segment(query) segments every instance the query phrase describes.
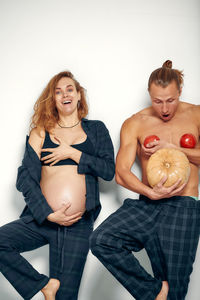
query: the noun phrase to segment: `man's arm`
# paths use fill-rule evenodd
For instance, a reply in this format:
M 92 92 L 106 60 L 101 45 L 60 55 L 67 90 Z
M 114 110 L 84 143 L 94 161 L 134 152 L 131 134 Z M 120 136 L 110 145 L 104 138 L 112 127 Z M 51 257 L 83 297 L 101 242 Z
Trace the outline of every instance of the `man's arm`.
M 138 141 L 139 122 L 136 116 L 134 116 L 129 119 L 125 121 L 122 127 L 120 135 L 120 148 L 116 160 L 116 175 L 115 173 L 116 182 L 126 188 L 137 193 L 149 196 L 151 188 L 147 186 L 140 181 L 137 176 L 132 173 L 131 168 L 136 158 L 137 145 Z
M 170 187 L 166 188 L 163 185 L 168 178 L 162 178 L 158 184 L 152 188 L 144 184 L 132 173 L 131 168 L 136 159 L 136 155 L 138 139 L 140 122 L 141 122 L 138 118 L 138 116 L 135 116 L 125 121 L 123 125 L 121 130 L 120 141 L 120 148 L 116 160 L 116 173 L 115 177 L 117 183 L 130 190 L 140 194 L 144 195 L 153 200 L 158 200 L 164 198 L 169 198 L 180 193 L 186 185 L 184 184 L 179 187 L 177 186 L 180 184 L 180 180 Z

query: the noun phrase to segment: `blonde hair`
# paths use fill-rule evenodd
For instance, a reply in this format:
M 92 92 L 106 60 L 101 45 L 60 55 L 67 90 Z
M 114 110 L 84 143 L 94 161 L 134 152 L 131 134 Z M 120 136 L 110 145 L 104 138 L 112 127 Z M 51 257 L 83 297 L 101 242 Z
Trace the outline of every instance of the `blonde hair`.
M 181 89 L 183 85 L 183 72 L 172 68 L 172 61 L 168 60 L 163 63 L 162 67 L 157 69 L 152 72 L 149 78 L 148 85 L 148 89 L 149 91 L 152 83 L 165 87 L 169 85 L 172 81 L 176 81 L 175 82 L 179 91 L 181 91 Z

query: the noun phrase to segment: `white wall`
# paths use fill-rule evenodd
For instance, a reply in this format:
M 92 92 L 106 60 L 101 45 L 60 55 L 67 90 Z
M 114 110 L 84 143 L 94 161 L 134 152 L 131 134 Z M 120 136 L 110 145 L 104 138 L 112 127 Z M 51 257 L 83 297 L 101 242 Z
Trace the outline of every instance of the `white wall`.
M 15 184 L 17 168 L 21 161 L 24 148 L 25 136 L 28 132 L 29 121 L 33 111 L 33 104 L 43 88 L 51 77 L 60 71 L 68 69 L 72 71 L 83 86 L 87 87 L 90 110 L 89 118 L 103 120 L 109 129 L 117 153 L 119 142 L 119 133 L 122 122 L 133 113 L 148 105 L 147 81 L 150 74 L 154 69 L 161 66 L 166 59 L 171 59 L 174 63 L 174 67 L 185 70 L 185 85 L 181 99 L 193 103 L 199 104 L 200 52 L 200 2 L 196 0 L 98 0 L 72 0 L 0 0 L 1 53 L 0 57 L 1 107 L 1 116 L 0 120 L 1 138 L 0 156 L 1 160 L 1 179 L 0 198 L 1 202 L 0 217 L 0 226 L 18 217 L 24 205 L 23 197 L 16 191 Z M 80 300 L 128 300 L 132 298 L 128 293 L 107 271 L 93 255 L 89 254 L 80 291 Z M 96 224 L 97 225 L 119 206 L 126 197 L 135 197 L 136 195 L 116 185 L 114 181 L 110 183 L 101 182 L 101 199 L 103 207 L 101 214 Z M 48 273 L 47 246 L 25 255 L 41 272 Z M 187 300 L 199 300 L 200 288 L 198 281 L 200 274 L 200 257 L 198 248 L 198 254 L 191 279 Z M 21 299 L 3 277 L 0 275 L 0 300 Z M 144 265 L 150 269 L 147 257 L 144 252 L 139 257 Z M 139 176 L 139 170 L 137 166 L 133 169 Z M 36 295 L 34 300 L 42 299 L 41 295 Z

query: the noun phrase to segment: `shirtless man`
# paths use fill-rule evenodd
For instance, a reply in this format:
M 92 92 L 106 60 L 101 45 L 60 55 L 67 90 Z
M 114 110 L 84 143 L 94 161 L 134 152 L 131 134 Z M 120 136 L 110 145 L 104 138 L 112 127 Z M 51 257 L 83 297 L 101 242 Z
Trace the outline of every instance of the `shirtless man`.
M 183 74 L 179 71 L 172 68 L 172 61 L 166 61 L 161 68 L 154 71 L 150 76 L 148 88 L 152 105 L 127 119 L 124 123 L 121 130 L 121 141 L 116 163 L 116 179 L 117 183 L 130 190 L 140 194 L 139 200 L 126 199 L 121 207 L 100 225 L 94 232 L 91 239 L 91 247 L 92 251 L 112 274 L 117 278 L 136 300 L 184 300 L 187 292 L 189 280 L 198 244 L 200 223 L 200 201 L 196 201 L 198 197 L 198 167 L 200 163 L 200 106 L 187 103 L 179 100 L 183 81 Z M 166 188 L 164 184 L 167 178 L 163 178 L 154 188 L 150 187 L 147 180 L 146 168 L 149 157 L 160 148 L 175 148 L 186 154 L 190 163 L 191 171 L 187 184 L 180 185 L 178 180 L 173 186 Z M 150 259 L 154 275 L 153 277 L 145 271 L 131 252 L 138 251 L 145 248 Z M 193 134 L 197 142 L 195 148 L 186 148 L 180 147 L 180 137 L 186 133 Z M 132 172 L 131 168 L 138 155 L 142 170 L 142 178 L 141 182 Z M 157 135 L 161 140 L 147 144 L 144 148 L 144 139 L 150 135 Z

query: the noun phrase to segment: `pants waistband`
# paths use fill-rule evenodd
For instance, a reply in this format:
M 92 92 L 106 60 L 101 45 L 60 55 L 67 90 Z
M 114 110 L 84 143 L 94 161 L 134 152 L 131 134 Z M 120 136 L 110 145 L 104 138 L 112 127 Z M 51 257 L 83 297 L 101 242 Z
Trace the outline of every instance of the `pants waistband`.
M 140 195 L 139 198 L 139 200 L 142 200 L 156 205 L 157 204 L 164 204 L 171 205 L 179 207 L 192 208 L 199 208 L 200 210 L 200 201 L 195 201 L 197 200 L 193 198 L 195 197 L 189 196 L 174 196 L 169 198 L 165 198 L 158 200 L 152 200 L 147 197 L 143 195 Z

